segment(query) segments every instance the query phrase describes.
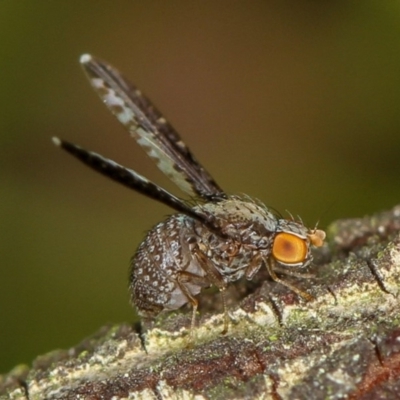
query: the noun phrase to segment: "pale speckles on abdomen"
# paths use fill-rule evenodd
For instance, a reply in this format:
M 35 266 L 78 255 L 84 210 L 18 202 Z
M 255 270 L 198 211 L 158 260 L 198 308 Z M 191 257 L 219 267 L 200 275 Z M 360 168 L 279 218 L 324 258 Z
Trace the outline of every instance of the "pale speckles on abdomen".
M 170 217 L 165 221 L 158 224 L 149 232 L 144 240 L 139 247 L 132 261 L 130 276 L 130 286 L 132 297 L 132 301 L 137 307 L 139 314 L 149 317 L 153 317 L 164 309 L 177 309 L 187 302 L 187 299 L 181 291 L 176 282 L 178 272 L 185 270 L 193 263 L 192 256 L 189 250 L 182 247 L 181 240 L 184 240 L 186 231 L 191 228 L 183 221 L 189 217 L 177 214 Z

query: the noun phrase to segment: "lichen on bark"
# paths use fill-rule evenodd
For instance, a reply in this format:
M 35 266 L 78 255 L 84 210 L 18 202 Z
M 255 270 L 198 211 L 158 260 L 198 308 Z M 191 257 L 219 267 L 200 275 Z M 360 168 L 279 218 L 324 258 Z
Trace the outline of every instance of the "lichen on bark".
M 221 335 L 224 320 L 217 293 L 204 293 L 199 297 L 204 306 L 195 333 L 195 343 L 188 348 L 188 330 L 190 326 L 190 313 L 178 313 L 161 316 L 147 332 L 142 332 L 135 325 L 125 324 L 104 327 L 96 334 L 72 349 L 54 352 L 37 358 L 31 368 L 21 367 L 0 378 L 0 399 L 204 399 L 288 399 L 397 398 L 400 388 L 400 317 L 399 313 L 400 269 L 400 205 L 389 211 L 363 218 L 336 221 L 329 228 L 329 243 L 315 252 L 315 262 L 310 272 L 316 276 L 312 279 L 289 278 L 314 296 L 316 300 L 306 303 L 283 286 L 270 281 L 262 272 L 255 283 L 242 281 L 228 289 L 230 328 L 228 334 Z

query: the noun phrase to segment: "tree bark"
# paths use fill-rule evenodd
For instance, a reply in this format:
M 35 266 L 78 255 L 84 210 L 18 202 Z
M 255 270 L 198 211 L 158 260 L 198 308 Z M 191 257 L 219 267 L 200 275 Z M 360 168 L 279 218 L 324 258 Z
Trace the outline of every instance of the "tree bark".
M 224 320 L 218 293 L 204 292 L 198 297 L 203 310 L 197 322 L 194 344 L 187 346 L 191 312 L 162 315 L 145 333 L 139 327 L 127 324 L 102 327 L 99 332 L 72 349 L 54 352 L 37 358 L 30 369 L 19 367 L 0 379 L 0 399 L 246 399 L 356 399 L 399 398 L 400 388 L 400 317 L 399 313 L 400 267 L 400 205 L 390 211 L 377 214 L 367 218 L 335 221 L 328 229 L 328 244 L 315 251 L 315 261 L 311 271 L 314 277 L 284 277 L 316 298 L 310 302 L 305 302 L 285 287 L 269 280 L 263 271 L 256 282 L 243 281 L 229 287 L 227 295 L 230 320 L 229 333 L 222 335 Z

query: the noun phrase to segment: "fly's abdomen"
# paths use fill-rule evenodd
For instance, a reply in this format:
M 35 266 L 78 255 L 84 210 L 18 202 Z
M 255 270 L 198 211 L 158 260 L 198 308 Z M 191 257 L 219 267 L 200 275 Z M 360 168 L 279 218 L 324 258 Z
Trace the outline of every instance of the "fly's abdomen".
M 141 244 L 132 260 L 130 276 L 130 285 L 131 299 L 137 309 L 139 315 L 152 318 L 164 310 L 173 310 L 177 309 L 189 301 L 188 297 L 185 293 L 186 289 L 193 296 L 199 293 L 204 285 L 200 286 L 186 281 L 188 274 L 192 274 L 205 278 L 205 272 L 198 264 L 192 253 L 192 249 L 195 243 L 192 220 L 186 216 L 177 214 L 171 217 L 155 226 L 147 235 L 145 239 Z

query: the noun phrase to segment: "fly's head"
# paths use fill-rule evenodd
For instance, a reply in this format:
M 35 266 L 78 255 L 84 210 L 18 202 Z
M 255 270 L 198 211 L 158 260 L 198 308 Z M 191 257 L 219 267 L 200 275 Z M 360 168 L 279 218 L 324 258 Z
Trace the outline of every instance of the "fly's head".
M 278 222 L 276 232 L 272 244 L 271 255 L 277 263 L 285 267 L 295 267 L 299 268 L 308 266 L 312 262 L 311 246 L 318 247 L 322 247 L 326 235 L 324 231 L 315 228 L 311 229 L 306 228 L 301 222 L 283 219 L 279 219 Z

